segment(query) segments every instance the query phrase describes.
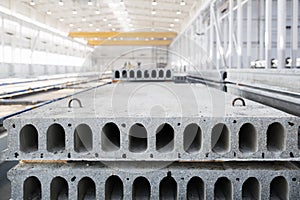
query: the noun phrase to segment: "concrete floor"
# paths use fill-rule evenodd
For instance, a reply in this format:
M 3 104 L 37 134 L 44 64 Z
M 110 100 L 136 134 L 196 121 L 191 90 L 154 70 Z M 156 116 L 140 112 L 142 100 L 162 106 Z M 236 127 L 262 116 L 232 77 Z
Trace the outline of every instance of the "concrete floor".
M 11 186 L 10 182 L 7 178 L 7 172 L 19 162 L 15 161 L 12 161 L 14 162 L 4 162 L 0 163 L 0 199 L 6 200 L 10 199 L 11 193 Z

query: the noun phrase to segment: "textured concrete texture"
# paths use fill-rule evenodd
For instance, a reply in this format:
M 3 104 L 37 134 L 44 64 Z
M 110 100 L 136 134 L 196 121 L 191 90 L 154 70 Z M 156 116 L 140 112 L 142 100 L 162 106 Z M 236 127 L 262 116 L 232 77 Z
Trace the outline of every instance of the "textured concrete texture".
M 259 160 L 263 161 L 272 160 L 300 161 L 300 135 L 299 131 L 300 123 L 299 118 L 249 100 L 244 100 L 246 106 L 242 106 L 243 101 L 235 96 L 198 84 L 176 84 L 168 82 L 161 82 L 135 83 L 128 82 L 109 85 L 73 96 L 81 101 L 82 108 L 75 99 L 71 104 L 71 109 L 68 105 L 70 99 L 65 99 L 6 120 L 4 124 L 9 133 L 9 149 L 5 153 L 2 159 L 11 160 L 57 160 L 140 161 L 230 161 Z M 233 100 L 237 101 L 233 107 Z
M 127 163 L 120 162 L 116 163 L 110 163 L 110 167 L 103 166 L 105 165 L 92 163 L 88 164 L 83 163 L 61 164 L 20 164 L 9 172 L 8 176 L 12 183 L 12 199 L 17 200 L 28 199 L 126 199 L 226 199 L 300 199 L 299 187 L 300 179 L 299 168 L 293 164 L 287 163 L 230 163 L 196 164 L 186 163 L 174 164 L 160 169 L 156 168 L 157 163 Z
M 161 69 L 157 68 L 149 69 L 141 69 L 137 68 L 139 69 L 126 69 L 114 70 L 113 73 L 113 80 L 133 81 L 157 81 L 168 80 L 172 80 L 173 76 L 173 72 L 172 69 L 161 68 Z

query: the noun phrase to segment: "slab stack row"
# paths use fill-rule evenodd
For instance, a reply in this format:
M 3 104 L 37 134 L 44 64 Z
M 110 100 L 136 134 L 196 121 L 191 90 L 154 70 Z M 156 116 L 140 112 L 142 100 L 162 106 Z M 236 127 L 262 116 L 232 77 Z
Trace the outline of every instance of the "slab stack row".
M 11 170 L 8 176 L 12 183 L 12 199 L 269 199 L 300 199 L 300 173 L 298 163 L 300 156 L 300 122 L 299 118 L 260 104 L 221 92 L 221 91 L 196 84 L 175 84 L 171 82 L 120 82 L 85 92 L 68 99 L 53 103 L 6 120 L 4 124 L 9 133 L 9 148 L 2 157 L 7 160 L 24 160 L 20 164 Z

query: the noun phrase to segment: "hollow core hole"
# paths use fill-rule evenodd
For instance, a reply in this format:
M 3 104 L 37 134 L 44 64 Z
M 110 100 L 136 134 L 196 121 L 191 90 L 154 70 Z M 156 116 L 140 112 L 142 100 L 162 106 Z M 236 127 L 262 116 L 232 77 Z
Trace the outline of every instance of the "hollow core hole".
M 174 130 L 170 124 L 165 123 L 161 125 L 160 125 L 157 130 L 156 133 L 156 150 L 160 152 L 169 152 L 173 150 L 174 148 Z
M 91 151 L 93 147 L 93 137 L 91 128 L 88 125 L 84 124 L 80 124 L 75 128 L 74 137 L 74 148 L 76 152 L 84 152 Z
M 288 190 L 289 190 L 287 181 L 286 180 L 283 176 L 278 176 L 280 177 L 275 177 L 272 181 L 270 185 L 270 199 L 276 199 L 287 200 L 288 198 Z
M 170 176 L 166 176 L 168 177 L 163 178 L 160 183 L 159 188 L 159 199 L 162 200 L 177 200 L 177 184 L 175 180 Z
M 129 135 L 129 150 L 132 152 L 137 152 L 135 153 L 142 152 L 146 151 L 147 147 L 147 131 L 145 127 L 142 124 L 138 123 L 136 124 L 135 124 L 130 128 Z
M 214 199 L 220 199 L 231 200 L 233 196 L 232 193 L 232 186 L 231 182 L 228 178 L 224 177 L 220 177 L 216 182 L 214 186 Z
M 120 72 L 119 71 L 115 71 L 115 78 L 119 79 L 120 77 Z
M 164 76 L 164 71 L 163 70 L 159 70 L 159 78 L 163 78 Z
M 31 176 L 32 177 L 28 177 L 24 182 L 23 187 L 23 196 L 24 200 L 31 199 L 42 199 L 42 195 L 41 184 L 38 178 Z
M 276 122 L 270 125 L 269 126 L 267 130 L 267 147 L 268 151 L 274 152 L 283 151 L 285 148 L 285 134 L 283 126 L 280 123 Z
M 253 177 L 249 177 L 243 184 L 242 189 L 242 199 L 246 200 L 251 199 L 260 199 L 260 185 L 257 179 Z
M 53 179 L 50 186 L 50 199 L 53 200 L 51 199 L 67 200 L 68 198 L 69 193 L 68 188 L 68 184 L 66 180 L 64 178 L 60 177 L 57 177 Z
M 166 75 L 167 78 L 171 78 L 171 70 L 167 70 Z
M 66 149 L 65 148 L 65 133 L 64 129 L 61 125 L 57 124 L 53 124 L 48 128 L 47 133 L 47 150 L 50 152 L 54 152 L 58 151 Z
M 218 123 L 220 124 L 215 125 L 212 130 L 211 141 L 211 143 L 212 151 L 216 153 L 226 153 L 230 151 L 230 134 L 228 129 L 226 125 L 222 123 Z
M 151 191 L 151 187 L 149 181 L 144 177 L 139 177 L 134 180 L 134 181 L 132 189 L 132 199 L 135 200 L 150 200 Z
M 137 78 L 142 78 L 142 73 L 139 69 L 137 72 Z
M 120 131 L 117 125 L 111 122 L 106 124 L 105 125 L 102 129 L 102 134 L 101 132 L 102 139 L 101 143 L 102 145 L 102 149 L 105 151 L 116 151 L 120 149 Z
M 26 125 L 21 129 L 20 134 L 20 151 L 28 153 L 33 152 L 38 150 L 38 134 L 37 130 L 34 126 L 30 124 L 31 125 Z
M 92 179 L 88 177 L 84 177 L 79 181 L 77 190 L 78 194 L 78 200 L 91 200 L 96 199 L 96 187 L 94 181 Z
M 152 78 L 156 78 L 157 74 L 156 70 L 152 70 L 151 75 Z
M 252 153 L 257 151 L 257 132 L 255 128 L 252 124 L 248 123 L 246 123 L 240 128 L 239 135 L 239 148 L 240 152 L 245 153 Z
M 197 152 L 201 149 L 202 141 L 202 133 L 200 127 L 196 124 L 189 124 L 185 129 L 183 135 L 184 133 L 184 150 L 189 153 L 192 153 Z
M 204 193 L 204 183 L 202 179 L 198 177 L 194 177 L 188 182 L 187 187 L 187 200 L 203 200 L 205 196 Z
M 105 187 L 105 200 L 112 200 L 119 199 L 117 200 L 123 199 L 123 183 L 119 177 L 114 175 L 110 177 L 106 180 Z
M 135 74 L 133 70 L 131 70 L 129 74 L 130 78 L 134 78 L 134 74 Z

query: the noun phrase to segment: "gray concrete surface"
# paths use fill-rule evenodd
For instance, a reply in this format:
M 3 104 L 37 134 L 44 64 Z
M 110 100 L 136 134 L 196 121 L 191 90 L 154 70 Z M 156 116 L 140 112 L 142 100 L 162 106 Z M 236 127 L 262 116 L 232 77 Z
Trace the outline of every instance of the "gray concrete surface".
M 246 106 L 242 106 L 239 100 L 234 107 L 231 102 L 238 97 L 198 84 L 178 84 L 162 82 L 158 83 L 122 83 L 109 85 L 74 96 L 81 101 L 83 108 L 78 107 L 78 102 L 74 101 L 71 108 L 68 108 L 68 98 L 6 120 L 4 124 L 9 133 L 9 148 L 2 159 L 11 160 L 62 160 L 100 160 L 113 161 L 117 160 L 136 161 L 213 161 L 258 160 L 263 161 L 272 160 L 299 161 L 300 157 L 298 130 L 300 123 L 299 118 L 249 100 L 245 100 Z M 22 139 L 21 135 L 25 136 L 29 139 Z
M 299 168 L 289 163 L 220 163 L 203 163 L 199 164 L 185 163 L 175 163 L 169 166 L 163 168 L 159 168 L 160 164 L 153 162 L 149 163 L 145 162 L 134 163 L 136 164 L 119 162 L 117 163 L 106 163 L 107 166 L 98 163 L 94 163 L 50 164 L 20 164 L 9 172 L 9 178 L 12 182 L 12 198 L 16 200 L 36 198 L 49 199 L 128 199 L 207 199 L 243 199 L 300 199 L 299 189 L 300 179 Z

